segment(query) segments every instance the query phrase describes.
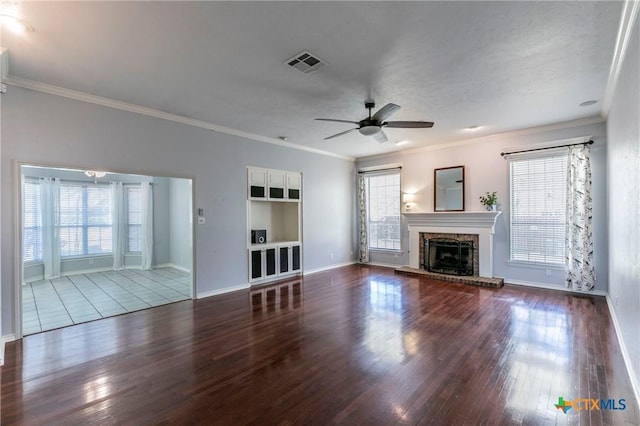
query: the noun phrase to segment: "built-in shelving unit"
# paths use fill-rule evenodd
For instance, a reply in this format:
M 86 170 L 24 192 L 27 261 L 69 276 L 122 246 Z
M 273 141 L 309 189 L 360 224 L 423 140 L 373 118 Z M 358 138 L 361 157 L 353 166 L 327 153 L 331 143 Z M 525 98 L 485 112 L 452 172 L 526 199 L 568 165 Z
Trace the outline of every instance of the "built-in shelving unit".
M 302 184 L 302 173 L 253 167 L 248 167 L 248 188 L 247 205 L 248 229 L 247 238 L 249 261 L 249 283 L 259 283 L 302 273 L 302 238 L 301 234 Z

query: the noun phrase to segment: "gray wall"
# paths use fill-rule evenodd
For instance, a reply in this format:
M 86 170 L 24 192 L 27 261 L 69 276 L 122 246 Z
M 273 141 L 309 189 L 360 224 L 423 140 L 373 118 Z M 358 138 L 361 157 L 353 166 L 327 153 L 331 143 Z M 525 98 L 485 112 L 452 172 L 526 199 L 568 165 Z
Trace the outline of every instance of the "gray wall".
M 16 216 L 14 198 L 19 185 L 16 181 L 14 165 L 16 161 L 37 164 L 62 165 L 82 169 L 95 169 L 126 173 L 194 178 L 195 207 L 205 208 L 207 224 L 195 226 L 195 273 L 196 295 L 206 295 L 246 285 L 248 281 L 246 194 L 246 166 L 254 166 L 303 172 L 303 265 L 305 272 L 352 261 L 353 239 L 353 161 L 346 160 L 260 142 L 154 118 L 10 86 L 9 92 L 3 95 L 2 114 L 1 202 L 2 262 L 2 335 L 14 333 L 14 288 L 17 275 L 14 269 Z
M 184 269 L 190 271 L 192 266 L 191 261 L 191 231 L 192 221 L 191 202 L 192 186 L 189 180 L 172 178 L 170 181 L 170 235 L 171 245 L 169 263 Z
M 170 253 L 171 249 L 170 232 L 170 179 L 161 177 L 154 177 L 153 182 L 153 260 L 153 265 L 164 265 L 170 263 Z
M 609 275 L 609 295 L 611 305 L 618 323 L 622 340 L 621 344 L 625 348 L 636 392 L 636 396 L 640 396 L 640 222 L 640 85 L 638 72 L 640 68 L 640 19 L 636 19 L 632 40 L 629 45 L 619 78 L 608 118 L 608 187 L 610 268 Z
M 358 168 L 395 163 L 402 164 L 401 184 L 403 192 L 415 193 L 416 202 L 410 212 L 433 212 L 433 169 L 461 165 L 465 165 L 465 211 L 484 211 L 478 197 L 488 192 L 497 191 L 499 208 L 503 213 L 498 217 L 494 239 L 494 274 L 512 283 L 526 283 L 554 287 L 564 287 L 564 269 L 551 269 L 548 277 L 546 268 L 517 265 L 509 261 L 509 188 L 508 162 L 499 155 L 506 148 L 516 148 L 542 143 L 590 135 L 595 142 L 592 148 L 592 156 L 594 256 L 597 279 L 596 290 L 606 291 L 608 274 L 606 191 L 606 127 L 604 123 L 599 123 L 538 132 L 495 136 L 477 140 L 472 143 L 434 150 L 400 153 L 357 161 Z M 402 246 L 404 250 L 401 254 L 375 252 L 370 254 L 371 261 L 385 264 L 408 265 L 408 229 L 403 220 Z

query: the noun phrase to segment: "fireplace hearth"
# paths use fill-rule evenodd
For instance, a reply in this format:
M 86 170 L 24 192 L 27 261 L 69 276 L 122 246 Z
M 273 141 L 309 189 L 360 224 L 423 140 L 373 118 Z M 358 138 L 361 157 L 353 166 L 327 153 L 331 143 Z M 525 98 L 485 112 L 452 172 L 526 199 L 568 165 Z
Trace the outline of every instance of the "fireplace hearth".
M 473 253 L 474 249 L 473 241 L 463 241 L 455 239 L 445 238 L 424 238 L 424 262 L 423 266 L 426 271 L 452 275 L 467 276 L 474 275 Z

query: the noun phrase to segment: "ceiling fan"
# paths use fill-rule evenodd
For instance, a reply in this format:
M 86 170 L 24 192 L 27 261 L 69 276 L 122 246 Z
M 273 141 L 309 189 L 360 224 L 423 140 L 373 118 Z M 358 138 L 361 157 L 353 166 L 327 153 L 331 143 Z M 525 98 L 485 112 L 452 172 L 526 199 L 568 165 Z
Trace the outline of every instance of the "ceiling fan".
M 335 138 L 357 130 L 364 136 L 372 136 L 378 142 L 383 143 L 389 141 L 386 135 L 382 130 L 383 127 L 394 128 L 431 128 L 434 124 L 433 122 L 419 121 L 384 121 L 402 107 L 390 102 L 379 110 L 372 116 L 371 111 L 375 106 L 374 101 L 366 101 L 365 106 L 369 111 L 369 116 L 361 121 L 356 121 L 322 118 L 317 118 L 315 120 L 356 124 L 358 127 L 341 132 L 325 138 L 324 140 Z

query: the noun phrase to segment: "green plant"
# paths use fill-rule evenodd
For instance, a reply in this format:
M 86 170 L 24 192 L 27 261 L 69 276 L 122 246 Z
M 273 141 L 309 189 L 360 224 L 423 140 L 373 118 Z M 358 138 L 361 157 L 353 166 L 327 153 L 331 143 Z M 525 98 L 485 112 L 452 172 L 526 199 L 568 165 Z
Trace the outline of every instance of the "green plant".
M 491 193 L 490 192 L 486 192 L 486 196 L 480 196 L 479 198 L 482 205 L 489 206 L 496 205 L 498 201 L 497 198 L 496 192 L 495 191 Z

